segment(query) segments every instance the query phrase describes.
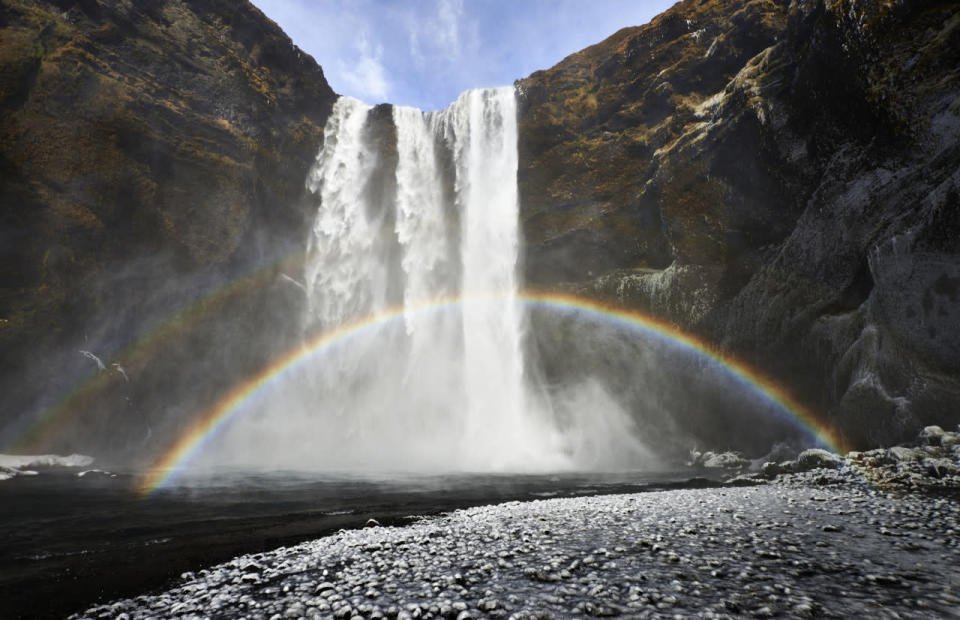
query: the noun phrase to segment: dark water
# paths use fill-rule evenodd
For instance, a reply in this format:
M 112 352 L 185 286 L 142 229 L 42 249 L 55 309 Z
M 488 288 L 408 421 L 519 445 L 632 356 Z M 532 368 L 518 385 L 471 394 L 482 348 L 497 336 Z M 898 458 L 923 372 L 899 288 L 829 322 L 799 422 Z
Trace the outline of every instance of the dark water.
M 315 538 L 345 528 L 361 527 L 371 518 L 384 525 L 402 525 L 421 515 L 435 514 L 465 507 L 513 500 L 628 492 L 713 483 L 702 479 L 688 481 L 689 472 L 595 474 L 382 476 L 368 475 L 321 476 L 290 472 L 262 474 L 224 473 L 160 491 L 145 498 L 133 490 L 140 478 L 132 474 L 76 476 L 79 470 L 56 468 L 0 482 L 0 618 L 58 618 L 83 609 L 94 603 L 151 591 L 169 584 L 183 572 L 199 569 L 244 553 L 262 551 Z

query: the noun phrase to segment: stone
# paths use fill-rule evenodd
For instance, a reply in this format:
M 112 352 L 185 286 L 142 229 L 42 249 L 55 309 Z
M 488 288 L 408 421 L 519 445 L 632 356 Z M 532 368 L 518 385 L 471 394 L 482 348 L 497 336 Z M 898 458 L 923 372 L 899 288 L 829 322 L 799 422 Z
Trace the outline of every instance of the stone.
M 932 425 L 926 427 L 919 433 L 918 440 L 922 445 L 937 446 L 941 445 L 945 434 L 945 431 L 940 426 Z
M 798 455 L 795 466 L 797 471 L 803 472 L 815 469 L 836 469 L 840 467 L 842 463 L 842 457 L 829 451 L 817 448 L 812 448 L 803 451 Z
M 894 446 L 886 450 L 886 457 L 891 461 L 895 463 L 916 461 L 923 457 L 917 450 L 904 446 Z
M 960 474 L 960 466 L 952 460 L 947 458 L 924 458 L 922 462 L 926 475 L 936 478 L 942 478 L 948 476 Z
M 717 453 L 708 451 L 702 454 L 700 462 L 703 467 L 713 469 L 735 470 L 746 468 L 751 463 L 740 454 L 735 452 L 727 452 Z
M 778 463 L 770 461 L 762 463 L 760 470 L 761 474 L 766 477 L 770 479 L 776 478 L 781 472 L 781 470 Z

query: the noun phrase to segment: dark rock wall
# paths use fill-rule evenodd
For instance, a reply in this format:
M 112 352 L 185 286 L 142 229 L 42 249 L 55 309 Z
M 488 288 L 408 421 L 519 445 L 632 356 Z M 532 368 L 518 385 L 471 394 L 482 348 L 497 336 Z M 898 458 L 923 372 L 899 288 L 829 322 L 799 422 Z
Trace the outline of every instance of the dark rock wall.
M 296 270 L 310 210 L 305 201 L 304 178 L 322 142 L 323 126 L 335 98 L 319 66 L 249 2 L 229 0 L 161 0 L 146 2 L 94 0 L 1 0 L 0 5 L 0 389 L 0 440 L 22 449 L 66 449 L 100 443 L 101 452 L 144 441 L 160 442 L 164 427 L 176 434 L 183 412 L 194 410 L 287 345 L 282 334 L 260 343 L 264 321 L 296 301 L 297 289 L 278 279 L 283 270 Z M 57 432 L 24 434 L 38 416 L 50 418 Z M 90 350 L 105 362 L 105 371 L 77 351 Z
M 612 37 L 518 83 L 521 94 L 520 181 L 528 283 L 611 300 L 670 319 L 774 377 L 837 426 L 854 446 L 882 443 L 913 436 L 920 425 L 960 423 L 960 234 L 960 105 L 960 3 L 947 1 L 799 0 L 685 0 L 646 26 L 621 30 Z

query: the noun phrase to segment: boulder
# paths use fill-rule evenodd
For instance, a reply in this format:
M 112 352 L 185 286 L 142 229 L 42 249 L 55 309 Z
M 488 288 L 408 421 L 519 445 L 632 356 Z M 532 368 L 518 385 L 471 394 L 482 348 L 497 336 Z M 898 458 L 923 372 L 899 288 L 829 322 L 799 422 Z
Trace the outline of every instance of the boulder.
M 886 454 L 888 460 L 894 463 L 906 463 L 918 461 L 923 457 L 923 453 L 916 449 L 904 446 L 895 446 L 887 449 Z
M 923 445 L 936 446 L 942 445 L 943 439 L 945 435 L 944 429 L 939 426 L 932 425 L 924 428 L 919 434 L 918 439 L 919 443 Z
M 804 451 L 799 455 L 796 461 L 796 470 L 801 472 L 816 469 L 837 469 L 843 464 L 843 459 L 838 455 L 823 449 L 816 448 L 812 448 Z
M 784 472 L 779 463 L 768 461 L 762 464 L 760 471 L 762 475 L 768 478 L 772 479 Z
M 750 465 L 750 461 L 744 458 L 740 453 L 734 452 L 727 452 L 717 453 L 708 451 L 703 454 L 700 461 L 703 467 L 711 469 L 737 470 L 746 468 Z
M 957 475 L 960 471 L 960 467 L 952 460 L 948 458 L 925 458 L 922 462 L 926 475 L 936 478 L 942 478 L 949 476 Z
M 946 432 L 941 438 L 941 445 L 944 447 L 949 447 L 956 446 L 960 445 L 960 433 L 950 432 Z

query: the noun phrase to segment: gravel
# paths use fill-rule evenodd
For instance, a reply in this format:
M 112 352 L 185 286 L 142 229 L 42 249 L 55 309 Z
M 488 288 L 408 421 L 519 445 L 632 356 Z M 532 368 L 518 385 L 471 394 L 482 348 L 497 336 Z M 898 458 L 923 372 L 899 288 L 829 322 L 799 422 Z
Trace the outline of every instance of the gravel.
M 955 497 L 916 493 L 907 487 L 880 489 L 847 463 L 841 467 L 781 475 L 772 483 L 755 478 L 736 486 L 509 503 L 463 510 L 403 527 L 368 527 L 277 550 L 240 557 L 210 569 L 183 575 L 180 584 L 167 591 L 94 607 L 74 618 L 451 618 L 530 618 L 610 616 L 649 617 L 956 617 L 960 606 L 960 504 Z

